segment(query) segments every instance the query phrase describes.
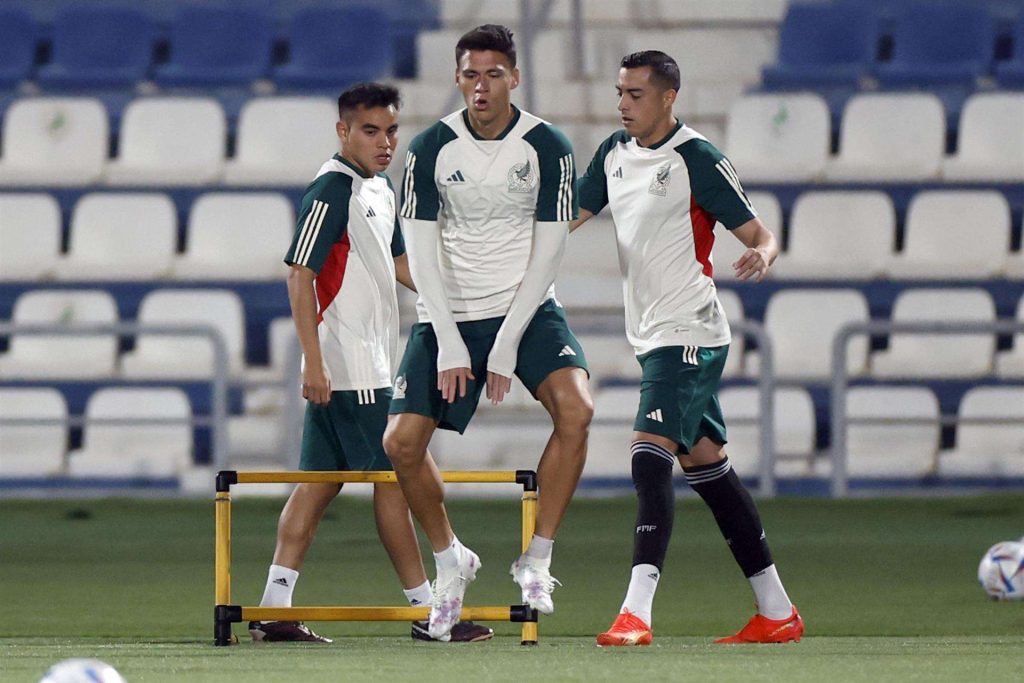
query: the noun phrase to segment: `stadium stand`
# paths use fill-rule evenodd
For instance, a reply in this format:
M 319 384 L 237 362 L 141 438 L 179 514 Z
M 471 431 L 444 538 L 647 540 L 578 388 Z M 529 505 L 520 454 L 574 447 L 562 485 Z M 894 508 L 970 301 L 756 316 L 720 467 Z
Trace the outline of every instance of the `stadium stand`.
M 58 474 L 63 470 L 68 434 L 66 425 L 58 422 L 53 424 L 25 425 L 4 425 L 0 432 L 0 477 L 40 477 Z M 0 416 L 7 419 L 16 418 L 40 420 L 67 420 L 68 408 L 61 392 L 55 388 L 2 388 L 0 392 Z
M 814 450 L 815 432 L 814 406 L 811 397 L 805 389 L 794 387 L 787 387 L 774 390 L 775 411 L 773 424 L 776 458 L 776 470 L 780 476 L 797 476 L 810 474 Z M 760 426 L 757 421 L 760 417 L 760 398 L 756 387 L 737 387 L 724 388 L 720 397 L 723 413 L 729 415 L 731 420 L 728 430 L 730 461 L 745 476 L 755 476 L 761 467 Z
M 943 454 L 939 462 L 939 472 L 947 476 L 988 476 L 995 474 L 1006 476 L 1024 476 L 1024 441 L 1021 437 L 1024 420 L 1024 387 L 994 387 L 984 386 L 973 388 L 967 391 L 960 403 L 959 412 L 960 423 L 957 430 L 956 448 Z
M 995 92 L 974 94 L 967 100 L 961 116 L 957 152 L 945 160 L 943 167 L 943 177 L 950 181 L 1024 182 L 1024 97 L 1024 93 Z
M 38 27 L 30 14 L 18 8 L 0 8 L 0 87 L 5 88 L 15 86 L 31 77 L 35 56 L 35 48 L 38 35 Z
M 1012 35 L 1013 53 L 1012 59 L 996 63 L 995 72 L 998 83 L 1003 88 L 1024 88 L 1024 14 L 1022 12 L 1015 23 Z
M 0 281 L 42 280 L 53 276 L 61 250 L 62 219 L 59 205 L 51 195 L 44 193 L 13 193 L 0 195 L 0 243 L 3 247 L 0 251 Z
M 78 186 L 96 183 L 102 175 L 107 154 L 109 130 L 106 111 L 101 101 L 91 98 L 26 98 L 17 101 L 8 108 L 3 121 L 2 150 L 3 154 L 0 158 L 0 185 L 15 186 Z
M 820 96 L 808 93 L 783 95 L 765 94 L 747 95 L 736 100 L 729 111 L 725 150 L 732 162 L 743 170 L 747 183 L 768 180 L 775 182 L 809 182 L 819 179 L 825 168 L 829 153 L 830 139 L 830 119 L 827 105 Z
M 849 390 L 847 398 L 847 416 L 850 421 L 847 436 L 848 471 L 851 476 L 871 478 L 876 477 L 921 477 L 934 472 L 939 444 L 939 403 L 933 392 L 928 388 L 916 386 L 892 387 L 854 387 Z M 896 414 L 904 421 L 892 419 Z
M 1015 336 L 1012 349 L 996 354 L 996 375 L 1003 378 L 1019 378 L 1024 379 L 1024 332 Z M 1022 296 L 1017 306 L 1015 319 L 1019 322 L 1024 323 L 1024 296 Z

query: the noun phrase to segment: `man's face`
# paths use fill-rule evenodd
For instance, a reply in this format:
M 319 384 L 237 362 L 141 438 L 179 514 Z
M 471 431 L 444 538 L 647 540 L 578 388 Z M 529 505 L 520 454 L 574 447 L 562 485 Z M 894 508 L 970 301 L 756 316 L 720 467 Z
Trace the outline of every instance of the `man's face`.
M 663 88 L 651 80 L 651 67 L 644 66 L 632 69 L 620 68 L 616 88 L 619 95 L 618 108 L 622 125 L 630 136 L 641 139 L 646 138 L 654 131 L 659 121 L 669 114 L 675 98 L 675 91 Z
M 398 112 L 395 106 L 383 107 L 360 107 L 346 113 L 342 120 L 338 122 L 336 129 L 341 142 L 343 155 L 371 173 L 383 172 L 391 162 L 398 138 Z
M 465 103 L 474 119 L 486 125 L 507 111 L 510 103 L 511 92 L 519 83 L 519 72 L 517 68 L 513 68 L 504 54 L 490 50 L 468 50 L 463 53 L 458 62 L 456 73 L 456 83 L 463 95 Z

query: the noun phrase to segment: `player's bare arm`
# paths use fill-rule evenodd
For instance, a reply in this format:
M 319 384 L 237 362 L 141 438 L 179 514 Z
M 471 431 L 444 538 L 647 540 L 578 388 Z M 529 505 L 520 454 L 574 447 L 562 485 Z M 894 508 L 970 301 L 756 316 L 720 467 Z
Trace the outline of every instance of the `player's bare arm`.
M 397 282 L 398 282 L 413 292 L 417 291 L 412 277 L 407 254 L 404 253 L 394 258 L 396 277 Z
M 748 280 L 753 278 L 755 282 L 761 282 L 767 274 L 779 253 L 778 243 L 774 233 L 770 230 L 756 217 L 731 231 L 735 236 L 748 248 L 732 266 L 735 270 L 736 276 L 739 280 Z
M 303 371 L 302 386 L 303 398 L 319 405 L 325 405 L 329 403 L 331 395 L 331 380 L 323 360 L 317 329 L 317 313 L 314 283 L 316 275 L 314 271 L 304 266 L 292 265 L 287 280 L 288 293 L 293 319 L 305 360 Z
M 579 212 L 579 216 L 580 217 L 570 222 L 570 233 L 574 231 L 584 223 L 595 215 L 588 210 L 581 207 Z

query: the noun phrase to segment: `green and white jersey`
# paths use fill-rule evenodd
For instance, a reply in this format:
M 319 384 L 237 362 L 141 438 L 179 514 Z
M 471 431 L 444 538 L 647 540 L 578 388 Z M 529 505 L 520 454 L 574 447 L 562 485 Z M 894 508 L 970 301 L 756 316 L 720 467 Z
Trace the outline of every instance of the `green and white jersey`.
M 712 247 L 716 220 L 732 230 L 757 216 L 742 188 L 737 175 L 728 159 L 699 133 L 680 123 L 662 142 L 643 148 L 623 131 L 617 131 L 601 144 L 578 186 L 581 207 L 596 214 L 609 204 L 615 226 L 620 264 L 623 275 L 627 337 L 639 355 L 664 346 L 718 347 L 731 342 L 730 330 L 713 281 Z
M 481 139 L 470 125 L 466 109 L 448 115 L 413 139 L 408 150 L 403 186 L 401 216 L 406 219 L 439 221 L 441 228 L 439 262 L 447 298 L 455 321 L 479 320 L 506 315 L 523 277 L 531 251 L 534 222 L 569 221 L 579 215 L 574 189 L 575 169 L 571 145 L 561 132 L 547 122 L 516 108 L 512 122 L 496 140 Z M 431 322 L 421 299 L 417 307 L 420 322 Z M 553 286 L 544 299 L 554 297 Z
M 318 330 L 321 350 L 331 376 L 332 391 L 344 391 L 375 389 L 390 386 L 392 361 L 397 358 L 398 318 L 394 257 L 404 254 L 405 248 L 397 218 L 395 192 L 387 176 L 380 174 L 368 177 L 337 154 L 323 165 L 303 196 L 295 235 L 284 261 L 307 267 L 317 273 L 314 281 L 318 313 Z

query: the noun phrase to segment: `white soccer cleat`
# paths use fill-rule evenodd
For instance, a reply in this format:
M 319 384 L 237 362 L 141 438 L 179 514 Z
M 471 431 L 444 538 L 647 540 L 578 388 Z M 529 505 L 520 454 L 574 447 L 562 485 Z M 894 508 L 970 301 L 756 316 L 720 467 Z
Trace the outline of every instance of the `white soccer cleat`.
M 543 567 L 532 563 L 523 554 L 512 565 L 509 572 L 522 591 L 522 600 L 532 608 L 544 614 L 552 614 L 554 610 L 551 594 L 556 587 L 562 585 L 556 578 L 552 577 L 547 567 Z
M 477 554 L 462 546 L 462 557 L 456 570 L 452 572 L 439 573 L 432 587 L 432 602 L 428 625 L 428 632 L 431 638 L 445 642 L 450 641 L 452 629 L 459 620 L 463 605 L 463 598 L 468 584 L 476 578 L 476 573 L 482 565 Z

